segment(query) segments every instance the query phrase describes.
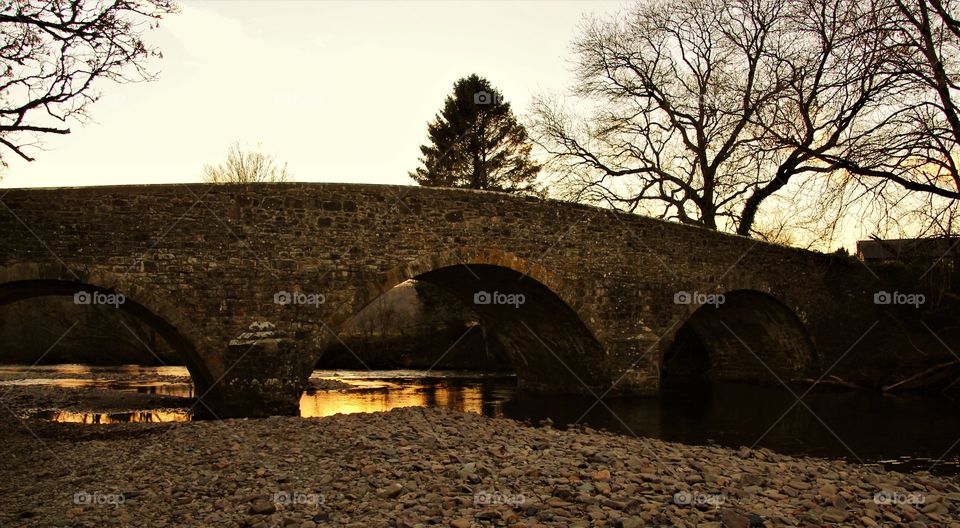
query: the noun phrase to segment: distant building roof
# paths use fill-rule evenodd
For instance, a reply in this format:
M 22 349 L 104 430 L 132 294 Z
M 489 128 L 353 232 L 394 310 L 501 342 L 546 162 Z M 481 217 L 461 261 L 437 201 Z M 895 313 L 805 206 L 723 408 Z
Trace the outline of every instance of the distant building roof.
M 862 240 L 857 242 L 857 258 L 864 261 L 875 260 L 910 259 L 924 259 L 937 260 L 949 254 L 954 255 L 958 252 L 958 246 L 960 242 L 960 237 L 938 237 L 936 238 L 904 239 L 870 240 Z

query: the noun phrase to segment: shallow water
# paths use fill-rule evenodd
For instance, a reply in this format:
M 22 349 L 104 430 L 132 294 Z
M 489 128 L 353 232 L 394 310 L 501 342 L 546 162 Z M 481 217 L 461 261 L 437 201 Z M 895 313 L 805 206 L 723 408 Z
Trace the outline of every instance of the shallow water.
M 186 409 L 176 409 L 174 410 L 152 410 L 121 412 L 83 412 L 59 410 L 40 410 L 32 414 L 31 417 L 64 423 L 99 424 L 138 423 L 186 422 L 190 420 L 192 413 Z
M 736 448 L 742 445 L 764 447 L 788 454 L 820 456 L 872 463 L 900 471 L 930 470 L 939 474 L 960 474 L 960 404 L 947 397 L 931 395 L 886 395 L 818 387 L 796 403 L 807 387 L 780 388 L 724 383 L 696 393 L 680 391 L 656 398 L 597 399 L 591 396 L 551 396 L 518 392 L 514 376 L 497 373 L 399 370 L 393 371 L 314 371 L 313 378 L 338 380 L 352 386 L 348 389 L 308 391 L 301 396 L 300 411 L 302 417 L 319 417 L 342 413 L 375 412 L 410 406 L 440 407 L 492 416 L 539 422 L 548 418 L 558 427 L 579 423 L 624 434 L 653 437 L 692 444 L 715 443 Z M 89 386 L 176 396 L 193 397 L 193 385 L 173 376 L 188 376 L 183 367 L 96 367 L 68 366 L 0 367 L 0 392 L 3 384 L 41 384 L 69 387 Z M 183 421 L 191 419 L 189 409 L 176 409 L 99 413 L 81 413 L 53 409 L 40 411 L 34 416 L 55 421 L 93 424 Z

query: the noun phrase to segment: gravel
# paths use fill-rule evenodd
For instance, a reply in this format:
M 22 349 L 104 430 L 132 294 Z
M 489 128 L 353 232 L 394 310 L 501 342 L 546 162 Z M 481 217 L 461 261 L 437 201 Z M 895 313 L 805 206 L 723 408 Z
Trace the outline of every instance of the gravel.
M 930 526 L 960 528 L 960 482 L 923 473 L 901 474 L 834 460 L 789 457 L 763 449 L 691 446 L 651 439 L 631 438 L 586 428 L 561 430 L 439 409 L 405 408 L 383 413 L 340 415 L 316 419 L 292 417 L 161 424 L 125 424 L 90 426 L 15 419 L 16 407 L 3 396 L 0 451 L 0 526 L 234 526 L 238 527 L 391 526 L 636 527 L 653 526 L 718 527 L 783 526 Z

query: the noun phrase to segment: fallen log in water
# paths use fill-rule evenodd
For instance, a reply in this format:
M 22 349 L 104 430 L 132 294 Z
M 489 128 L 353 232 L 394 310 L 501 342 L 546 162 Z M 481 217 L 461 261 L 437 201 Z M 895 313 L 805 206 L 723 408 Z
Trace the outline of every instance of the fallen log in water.
M 819 380 L 811 379 L 813 378 L 794 379 L 793 382 L 805 385 L 820 385 L 835 386 L 859 390 L 865 390 L 865 387 L 843 379 L 836 376 L 832 376 Z
M 937 388 L 944 389 L 949 388 L 957 378 L 960 374 L 960 359 L 938 364 L 895 383 L 882 387 L 883 391 Z

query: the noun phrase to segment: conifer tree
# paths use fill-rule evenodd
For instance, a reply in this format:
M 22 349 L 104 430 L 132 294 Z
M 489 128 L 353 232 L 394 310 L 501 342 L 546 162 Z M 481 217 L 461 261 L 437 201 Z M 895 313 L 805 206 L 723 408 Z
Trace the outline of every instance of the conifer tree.
M 421 146 L 421 166 L 409 175 L 421 185 L 466 188 L 518 193 L 536 193 L 535 181 L 541 167 L 531 159 L 531 145 L 526 131 L 513 114 L 509 103 L 505 102 L 500 92 L 485 79 L 475 74 L 459 80 L 454 84 L 453 94 L 447 97 L 442 112 L 427 126 L 430 144 Z

